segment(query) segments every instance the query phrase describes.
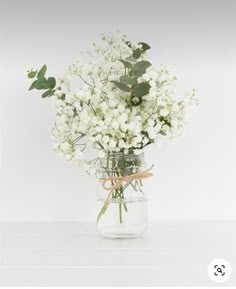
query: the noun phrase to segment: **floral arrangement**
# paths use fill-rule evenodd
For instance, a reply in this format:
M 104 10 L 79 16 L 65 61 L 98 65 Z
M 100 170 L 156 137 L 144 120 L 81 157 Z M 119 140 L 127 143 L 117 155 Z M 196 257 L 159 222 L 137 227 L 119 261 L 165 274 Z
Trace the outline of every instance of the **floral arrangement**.
M 116 33 L 108 35 L 102 34 L 100 43 L 93 43 L 91 48 L 82 55 L 88 59 L 85 63 L 80 60 L 70 66 L 62 78 L 46 77 L 47 68 L 45 64 L 41 69 L 28 71 L 28 77 L 33 80 L 29 90 L 35 89 L 43 91 L 42 98 L 53 97 L 56 108 L 56 118 L 50 130 L 56 152 L 65 159 L 81 166 L 90 174 L 94 174 L 100 177 L 105 195 L 98 199 L 100 206 L 96 222 L 103 216 L 104 225 L 99 223 L 102 234 L 108 235 L 102 230 L 114 227 L 112 235 L 125 235 L 127 230 L 134 236 L 145 230 L 141 222 L 140 228 L 132 215 L 130 221 L 127 218 L 122 230 L 117 225 L 117 221 L 109 214 L 104 215 L 110 203 L 118 205 L 119 219 L 119 224 L 123 224 L 123 210 L 128 213 L 128 206 L 135 213 L 135 207 L 139 208 L 138 202 L 142 201 L 143 211 L 145 213 L 145 196 L 142 189 L 142 180 L 152 175 L 150 169 L 143 171 L 143 151 L 148 145 L 160 142 L 162 137 L 174 138 L 182 132 L 187 123 L 189 114 L 197 103 L 194 89 L 182 99 L 176 98 L 175 87 L 176 77 L 164 66 L 157 68 L 148 60 L 148 54 L 150 47 L 147 43 L 131 41 L 125 34 Z M 143 213 L 143 224 L 147 218 Z
M 108 35 L 102 34 L 100 43 L 93 43 L 91 48 L 82 54 L 89 59 L 85 64 L 79 60 L 70 66 L 62 78 L 46 77 L 47 66 L 45 64 L 39 71 L 34 70 L 28 71 L 28 77 L 34 80 L 29 89 L 43 90 L 42 98 L 53 97 L 56 108 L 56 119 L 50 130 L 54 143 L 54 150 L 65 159 L 81 166 L 90 174 L 95 174 L 98 161 L 110 152 L 120 152 L 125 155 L 131 152 L 138 155 L 149 145 L 160 141 L 162 137 L 174 138 L 181 133 L 187 122 L 189 113 L 196 104 L 195 89 L 179 101 L 175 94 L 175 87 L 176 77 L 165 67 L 156 68 L 148 59 L 149 45 L 143 42 L 137 43 L 127 38 L 125 34 L 116 33 Z

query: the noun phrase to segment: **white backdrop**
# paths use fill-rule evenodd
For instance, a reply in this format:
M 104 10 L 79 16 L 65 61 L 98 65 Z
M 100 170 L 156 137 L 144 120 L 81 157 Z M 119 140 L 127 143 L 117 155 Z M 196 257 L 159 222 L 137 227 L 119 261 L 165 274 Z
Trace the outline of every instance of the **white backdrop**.
M 79 56 L 79 52 L 84 49 L 102 33 L 119 30 L 128 33 L 134 40 L 147 42 L 152 46 L 151 61 L 157 65 L 164 64 L 171 65 L 179 78 L 178 91 L 182 93 L 186 89 L 197 88 L 200 100 L 200 105 L 193 118 L 191 125 L 182 137 L 173 142 L 164 142 L 161 148 L 152 147 L 146 151 L 146 163 L 155 164 L 154 172 L 156 176 L 147 181 L 146 187 L 149 192 L 149 204 L 150 218 L 154 220 L 165 218 L 184 219 L 236 219 L 235 150 L 235 121 L 236 117 L 235 100 L 236 95 L 235 82 L 235 56 L 236 46 L 235 33 L 236 21 L 234 15 L 236 1 L 144 1 L 137 4 L 138 1 L 24 1 L 1 1 L 0 18 L 1 42 L 1 64 L 0 68 L 1 94 L 1 154 L 0 221 L 23 220 L 95 220 L 95 204 L 96 184 L 95 179 L 86 175 L 82 170 L 58 158 L 53 151 L 48 129 L 54 118 L 54 109 L 51 100 L 42 100 L 38 92 L 27 93 L 29 83 L 25 72 L 32 67 L 39 67 L 46 62 L 52 75 L 60 76 L 66 66 L 70 64 Z

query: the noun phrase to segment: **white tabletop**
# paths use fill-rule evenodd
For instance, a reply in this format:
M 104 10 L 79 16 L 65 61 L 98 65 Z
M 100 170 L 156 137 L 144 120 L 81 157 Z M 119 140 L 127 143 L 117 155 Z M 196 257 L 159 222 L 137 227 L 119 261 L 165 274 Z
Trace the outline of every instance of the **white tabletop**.
M 147 232 L 143 237 L 131 239 L 107 239 L 99 236 L 96 232 L 95 225 L 89 223 L 67 222 L 54 222 L 0 223 L 0 286 L 104 286 L 108 285 L 113 286 L 179 286 L 190 285 L 200 286 L 217 285 L 208 277 L 207 267 L 211 260 L 217 258 L 224 258 L 230 262 L 233 270 L 230 279 L 222 285 L 236 285 L 236 222 L 230 221 L 162 221 L 150 224 Z

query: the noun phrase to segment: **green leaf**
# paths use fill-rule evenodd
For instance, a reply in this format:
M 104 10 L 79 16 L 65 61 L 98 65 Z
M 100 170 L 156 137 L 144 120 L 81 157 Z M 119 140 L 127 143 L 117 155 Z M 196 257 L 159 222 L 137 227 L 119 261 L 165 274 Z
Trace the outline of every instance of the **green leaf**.
M 29 71 L 27 75 L 29 79 L 30 78 L 34 78 L 36 76 L 37 72 L 38 71 L 34 71 L 33 70 Z
M 132 57 L 128 57 L 127 56 L 126 61 L 132 62 L 132 63 L 136 62 L 136 59 L 131 56 Z
M 137 80 L 136 78 L 132 78 L 128 76 L 121 76 L 120 78 L 120 82 L 121 82 L 127 85 L 133 85 L 131 86 L 136 85 L 137 85 Z
M 142 82 L 142 83 L 137 84 L 134 88 L 132 92 L 132 96 L 138 97 L 140 98 L 144 96 L 149 93 L 150 88 L 150 84 L 146 82 Z
M 138 48 L 134 50 L 133 53 L 133 58 L 138 59 L 141 55 L 143 52 L 140 48 Z
M 40 79 L 44 77 L 47 69 L 47 66 L 45 65 L 43 65 L 41 69 L 39 71 L 37 75 L 37 78 Z
M 37 88 L 35 87 L 38 80 L 35 80 L 31 85 L 28 90 L 31 90 Z
M 65 100 L 65 96 L 66 96 L 64 92 L 59 98 L 59 99 L 64 100 Z M 81 103 L 81 106 L 83 106 L 83 102 L 81 101 L 80 105 Z
M 29 90 L 35 89 L 39 90 L 46 89 L 48 88 L 46 80 L 46 78 L 40 78 L 42 79 L 38 79 L 33 82 L 30 87 Z
M 159 133 L 164 136 L 167 134 L 165 132 L 161 130 Z
M 145 70 L 152 65 L 150 62 L 146 61 L 139 61 L 141 62 L 137 62 L 134 66 L 134 69 L 141 70 Z
M 145 51 L 149 50 L 151 48 L 148 44 L 143 42 L 139 42 L 138 44 L 142 45 L 142 50 Z
M 138 62 L 134 65 L 133 70 L 132 72 L 135 77 L 139 77 L 143 75 L 146 71 L 146 69 L 152 65 L 150 62 L 146 61 L 141 61 L 139 62 Z
M 123 63 L 126 68 L 131 69 L 133 66 L 133 64 L 127 61 L 120 59 L 118 60 Z
M 110 81 L 112 82 L 120 89 L 124 91 L 129 92 L 131 91 L 131 88 L 127 86 L 127 85 L 117 81 Z
M 52 95 L 52 90 L 50 89 L 48 90 L 47 90 L 42 94 L 42 98 L 45 98 Z
M 48 88 L 53 89 L 55 87 L 56 83 L 56 79 L 53 77 L 49 77 L 47 80 L 47 84 Z
M 44 77 L 39 79 L 38 79 L 35 84 L 35 87 L 34 88 L 38 90 L 46 89 L 48 88 L 46 78 Z

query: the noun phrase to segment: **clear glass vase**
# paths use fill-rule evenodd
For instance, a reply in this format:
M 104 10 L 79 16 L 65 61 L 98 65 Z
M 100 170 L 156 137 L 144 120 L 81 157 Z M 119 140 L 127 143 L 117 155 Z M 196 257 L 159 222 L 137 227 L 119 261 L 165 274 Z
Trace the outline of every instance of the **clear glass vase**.
M 136 237 L 144 233 L 147 227 L 147 194 L 143 186 L 143 181 L 138 178 L 132 178 L 136 174 L 144 171 L 144 154 L 136 155 L 132 153 L 127 154 L 119 153 L 109 153 L 101 162 L 99 170 L 99 183 L 97 193 L 97 203 L 98 207 L 97 220 L 97 228 L 100 234 L 106 237 L 115 238 L 125 238 Z M 131 176 L 130 180 L 128 176 Z

